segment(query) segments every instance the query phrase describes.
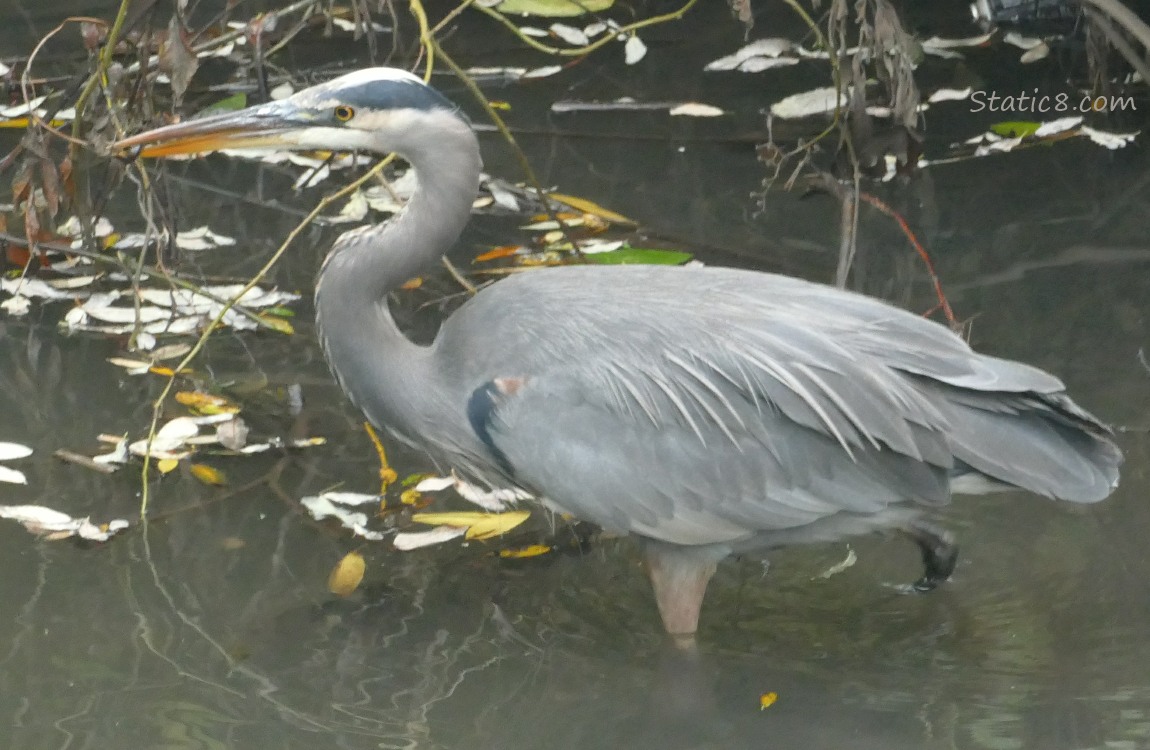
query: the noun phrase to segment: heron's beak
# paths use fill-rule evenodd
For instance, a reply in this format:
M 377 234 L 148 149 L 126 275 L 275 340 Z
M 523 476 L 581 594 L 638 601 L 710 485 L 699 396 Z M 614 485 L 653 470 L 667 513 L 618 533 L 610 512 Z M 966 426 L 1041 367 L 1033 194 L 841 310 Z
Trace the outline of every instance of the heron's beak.
M 163 157 L 186 154 L 205 153 L 223 149 L 288 148 L 294 143 L 291 135 L 309 124 L 298 108 L 285 101 L 256 106 L 242 110 L 203 117 L 158 128 L 112 143 L 112 153 L 123 156 Z

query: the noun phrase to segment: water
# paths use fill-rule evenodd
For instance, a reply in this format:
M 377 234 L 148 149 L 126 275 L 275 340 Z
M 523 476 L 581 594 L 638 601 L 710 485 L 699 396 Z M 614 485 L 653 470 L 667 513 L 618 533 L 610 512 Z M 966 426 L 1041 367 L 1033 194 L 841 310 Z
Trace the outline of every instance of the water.
M 484 543 L 400 554 L 385 543 L 363 545 L 302 515 L 297 498 L 334 485 L 368 491 L 374 485 L 375 455 L 321 360 L 307 301 L 298 305 L 297 336 L 222 335 L 197 366 L 215 382 L 238 382 L 247 420 L 259 434 L 325 435 L 328 446 L 292 454 L 213 461 L 229 474 L 228 488 L 208 488 L 177 472 L 154 487 L 154 522 L 102 546 L 38 541 L 10 522 L 0 532 L 0 748 L 418 747 L 423 748 L 1037 748 L 1150 748 L 1150 554 L 1146 550 L 1150 374 L 1139 360 L 1150 310 L 1150 162 L 1140 147 L 1112 153 L 1082 142 L 933 169 L 912 187 L 874 189 L 912 220 L 978 349 L 1031 362 L 1059 374 L 1080 403 L 1117 425 L 1127 462 L 1119 492 L 1098 507 L 1068 507 L 1021 494 L 958 500 L 944 518 L 963 546 L 955 580 L 929 596 L 902 596 L 894 588 L 919 574 L 916 549 L 898 537 L 852 539 L 859 563 L 827 579 L 818 576 L 847 556 L 846 543 L 779 551 L 766 572 L 757 561 L 727 562 L 711 585 L 695 654 L 666 645 L 637 554 L 624 540 L 600 542 L 585 553 L 516 562 L 498 560 Z M 831 199 L 773 193 L 760 214 L 752 197 L 763 174 L 740 135 L 774 85 L 802 88 L 799 78 L 712 79 L 697 72 L 703 62 L 735 48 L 738 36 L 715 7 L 689 27 L 651 35 L 652 59 L 631 70 L 613 61 L 589 61 L 583 74 L 501 92 L 520 126 L 614 133 L 613 137 L 521 136 L 542 180 L 632 216 L 662 234 L 705 249 L 703 260 L 829 279 L 836 265 L 837 219 Z M 97 433 L 141 432 L 159 385 L 105 364 L 122 343 L 91 336 L 61 337 L 54 326 L 63 308 L 51 305 L 22 320 L 0 319 L 0 438 L 32 444 L 28 487 L 0 486 L 4 504 L 39 503 L 99 519 L 135 513 L 139 479 L 128 471 L 107 478 L 50 458 L 57 447 L 95 453 Z M 319 193 L 293 198 L 287 176 L 217 159 L 171 169 L 186 227 L 204 223 L 241 240 L 236 249 L 186 261 L 188 270 L 241 274 L 253 270 L 297 219 L 266 200 L 306 208 Z M 933 304 L 918 261 L 889 220 L 865 212 L 857 286 L 919 311 Z M 701 98 L 740 111 L 733 123 L 671 122 L 654 115 L 547 116 L 546 104 L 560 97 L 614 95 L 615 88 L 648 98 Z M 426 338 L 458 290 L 444 273 L 399 301 L 400 315 Z M 314 233 L 276 271 L 279 285 L 307 290 L 331 235 Z M 351 548 L 364 552 L 369 569 L 362 589 L 346 601 L 326 594 L 326 575 Z M 465 265 L 478 247 L 521 238 L 512 223 L 480 217 L 454 254 Z M 517 167 L 494 136 L 483 142 L 489 172 L 515 176 Z M 111 219 L 127 229 L 139 218 L 125 189 Z M 401 474 L 429 468 L 419 456 L 391 448 Z M 306 408 L 292 417 L 284 389 L 299 383 Z M 936 118 L 932 138 L 963 128 Z M 779 699 L 762 711 L 759 696 L 772 691 Z

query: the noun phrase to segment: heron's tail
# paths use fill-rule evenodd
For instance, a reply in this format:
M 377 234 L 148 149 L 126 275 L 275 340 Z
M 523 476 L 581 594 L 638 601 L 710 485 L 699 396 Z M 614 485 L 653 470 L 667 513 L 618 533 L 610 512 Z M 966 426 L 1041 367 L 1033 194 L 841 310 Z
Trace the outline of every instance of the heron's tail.
M 1097 502 L 1108 496 L 1118 484 L 1122 453 L 1112 439 L 1109 427 L 1081 408 L 1063 393 L 1048 394 L 983 392 L 936 383 L 938 406 L 950 423 L 951 431 L 948 436 L 955 458 L 973 472 L 952 482 L 955 492 L 984 491 L 998 487 L 1016 487 L 1054 498 L 1081 503 Z

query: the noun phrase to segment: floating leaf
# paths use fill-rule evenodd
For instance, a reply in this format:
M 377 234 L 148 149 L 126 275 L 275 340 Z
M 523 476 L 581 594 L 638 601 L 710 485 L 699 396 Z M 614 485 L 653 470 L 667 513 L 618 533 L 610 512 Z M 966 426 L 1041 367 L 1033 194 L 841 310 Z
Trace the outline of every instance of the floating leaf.
M 1013 138 L 1019 138 L 1035 134 L 1043 123 L 1027 121 L 1006 121 L 992 124 L 989 128 L 991 132 L 1004 137 Z
M 117 519 L 104 524 L 93 524 L 88 518 L 76 519 L 64 513 L 42 506 L 24 505 L 22 506 L 0 506 L 0 517 L 15 520 L 25 526 L 28 531 L 36 534 L 45 535 L 52 540 L 60 539 L 75 535 L 94 541 L 105 541 L 117 532 L 129 526 L 128 520 Z
M 412 521 L 432 525 L 442 525 L 466 528 L 466 538 L 478 540 L 488 539 L 505 533 L 526 521 L 530 514 L 529 511 L 511 511 L 502 513 L 456 512 L 413 514 Z
M 777 693 L 773 692 L 765 692 L 760 697 L 760 710 L 764 710 L 770 707 L 777 701 L 778 697 Z
M 550 34 L 573 46 L 586 46 L 590 41 L 584 31 L 565 24 L 555 23 L 549 27 Z
M 27 484 L 27 478 L 21 471 L 4 466 L 0 466 L 0 482 L 15 484 Z
M 849 91 L 837 92 L 835 87 L 825 87 L 789 96 L 771 105 L 770 111 L 773 116 L 783 119 L 795 119 L 835 111 L 837 101 L 839 106 L 845 105 Z
M 366 566 L 363 556 L 359 552 L 353 551 L 345 555 L 337 564 L 330 574 L 328 582 L 328 588 L 330 592 L 339 596 L 348 596 L 356 590 L 364 577 Z
M 372 500 L 378 502 L 379 495 L 365 495 L 361 493 L 328 492 L 321 495 L 305 497 L 300 501 L 311 515 L 318 520 L 330 517 L 335 518 L 346 528 L 365 539 L 380 540 L 384 535 L 380 532 L 371 530 L 366 527 L 368 518 L 365 513 L 349 510 L 342 505 L 358 504 Z
M 14 460 L 24 458 L 31 455 L 33 452 L 32 448 L 21 444 L 10 442 L 0 442 L 0 460 Z
M 711 117 L 723 116 L 725 112 L 723 109 L 710 105 L 694 102 L 688 102 L 675 106 L 669 110 L 669 115 L 674 116 Z
M 573 208 L 585 214 L 591 214 L 612 223 L 619 224 L 634 225 L 638 223 L 627 217 L 603 207 L 592 201 L 584 198 L 558 193 L 548 193 L 548 198 Z
M 497 259 L 514 256 L 524 251 L 523 245 L 505 245 L 496 247 L 491 250 L 481 253 L 474 258 L 472 262 L 485 262 Z
M 215 486 L 223 486 L 227 484 L 226 475 L 221 471 L 207 464 L 193 463 L 190 468 L 191 474 L 198 480 L 206 485 Z
M 506 15 L 531 15 L 545 17 L 571 17 L 600 12 L 612 7 L 614 0 L 504 0 L 495 6 L 496 10 Z
M 393 541 L 395 548 L 404 551 L 415 549 L 445 542 L 463 535 L 467 533 L 467 529 L 462 527 L 448 526 L 441 526 L 435 529 L 424 532 L 403 532 L 396 534 Z
M 294 328 L 289 321 L 281 317 L 273 315 L 269 315 L 265 312 L 261 312 L 258 316 L 259 319 L 264 326 L 279 333 L 287 335 L 294 335 Z
M 680 265 L 690 260 L 693 256 L 687 252 L 659 249 L 637 248 L 627 246 L 611 252 L 597 253 L 587 256 L 588 262 L 604 264 L 638 264 L 661 265 Z
M 625 56 L 625 64 L 630 65 L 638 63 L 647 54 L 647 48 L 638 35 L 632 34 L 626 41 L 624 46 Z
M 173 458 L 164 458 L 158 460 L 156 464 L 157 469 L 161 474 L 165 475 L 177 468 L 179 461 Z
M 536 544 L 518 548 L 513 548 L 500 550 L 498 555 L 502 558 L 513 559 L 520 559 L 540 556 L 548 553 L 552 551 L 553 547 L 549 545 Z

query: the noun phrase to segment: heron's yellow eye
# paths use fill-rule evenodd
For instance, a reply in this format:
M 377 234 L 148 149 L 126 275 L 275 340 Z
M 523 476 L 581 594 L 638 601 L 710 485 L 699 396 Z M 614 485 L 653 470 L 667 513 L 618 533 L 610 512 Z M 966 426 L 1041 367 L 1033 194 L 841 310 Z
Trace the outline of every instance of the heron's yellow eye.
M 339 105 L 334 110 L 334 115 L 336 119 L 342 122 L 346 122 L 350 120 L 354 117 L 355 112 L 352 107 L 345 105 Z

